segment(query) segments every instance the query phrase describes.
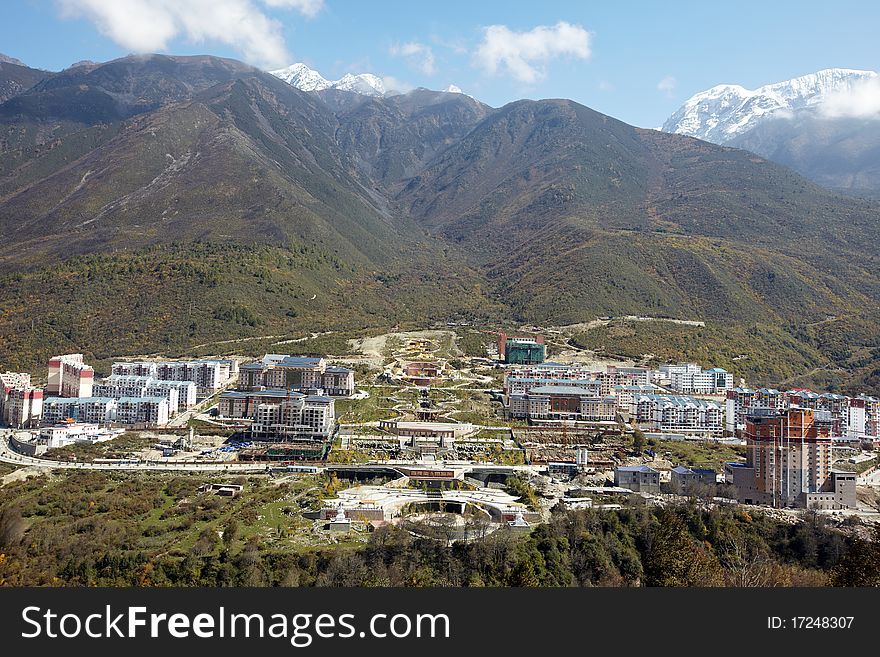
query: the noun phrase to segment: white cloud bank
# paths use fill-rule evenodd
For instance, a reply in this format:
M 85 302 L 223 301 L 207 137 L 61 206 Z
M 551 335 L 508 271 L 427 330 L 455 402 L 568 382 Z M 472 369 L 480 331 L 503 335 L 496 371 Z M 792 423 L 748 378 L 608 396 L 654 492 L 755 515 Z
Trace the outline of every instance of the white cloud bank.
M 58 0 L 63 18 L 84 18 L 94 23 L 99 31 L 119 45 L 137 53 L 165 51 L 170 41 L 181 36 L 195 43 L 214 41 L 226 44 L 239 52 L 247 62 L 266 68 L 280 67 L 290 62 L 290 56 L 282 35 L 281 24 L 265 14 L 260 4 L 251 0 Z M 265 6 L 297 10 L 305 16 L 314 16 L 321 10 L 324 0 L 261 0 Z
M 830 95 L 819 107 L 820 113 L 829 118 L 841 118 L 880 119 L 880 76 L 860 81 L 854 84 L 851 89 L 838 92 Z
M 546 75 L 543 65 L 552 59 L 563 56 L 569 56 L 581 59 L 588 59 L 591 55 L 591 45 L 592 35 L 581 26 L 561 21 L 553 26 L 538 26 L 528 31 L 514 31 L 503 25 L 494 25 L 484 28 L 484 38 L 475 53 L 475 61 L 490 74 L 495 74 L 502 70 L 513 76 L 516 80 L 529 84 L 537 82 Z
M 401 45 L 394 45 L 389 50 L 391 55 L 405 58 L 414 66 L 423 73 L 430 76 L 436 74 L 436 69 L 434 53 L 430 47 L 424 44 L 416 42 L 408 42 Z

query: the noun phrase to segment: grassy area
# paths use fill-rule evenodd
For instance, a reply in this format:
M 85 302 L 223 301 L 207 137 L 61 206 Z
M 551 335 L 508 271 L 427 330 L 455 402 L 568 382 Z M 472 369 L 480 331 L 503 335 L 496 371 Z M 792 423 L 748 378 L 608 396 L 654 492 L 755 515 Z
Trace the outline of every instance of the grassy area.
M 302 515 L 303 511 L 319 508 L 326 497 L 334 495 L 345 483 L 332 481 L 322 476 L 291 477 L 278 484 L 261 476 L 235 477 L 214 475 L 77 471 L 51 477 L 44 476 L 0 488 L 0 509 L 13 504 L 19 509 L 29 535 L 48 561 L 28 564 L 36 572 L 62 572 L 76 583 L 88 584 L 94 573 L 64 572 L 68 565 L 87 555 L 97 555 L 121 545 L 148 555 L 184 558 L 188 555 L 228 559 L 247 552 L 254 541 L 284 550 L 307 551 L 328 541 L 312 532 L 313 523 Z M 206 481 L 221 481 L 244 484 L 240 497 L 228 498 L 197 490 Z M 357 542 L 361 538 L 354 534 L 347 539 Z
M 833 464 L 833 468 L 850 472 L 855 472 L 859 474 L 880 463 L 880 454 L 871 459 L 857 463 L 851 463 L 845 459 L 837 461 Z
M 387 389 L 372 388 L 368 397 L 364 399 L 340 399 L 335 402 L 336 415 L 338 422 L 345 424 L 355 424 L 376 421 L 395 417 L 399 414 L 392 408 L 395 402 L 387 396 Z
M 713 469 L 717 471 L 722 471 L 724 462 L 737 461 L 745 457 L 745 447 L 708 442 L 658 440 L 652 439 L 647 442 L 658 456 L 671 461 L 676 465 L 685 465 L 691 467 Z
M 65 447 L 48 450 L 45 454 L 45 458 L 63 461 L 75 460 L 82 462 L 90 462 L 98 458 L 127 458 L 133 456 L 136 452 L 148 448 L 156 442 L 154 437 L 144 436 L 137 432 L 126 432 L 113 440 L 91 444 L 83 443 L 76 443 Z
M 20 466 L 4 463 L 0 463 L 0 477 L 4 476 L 11 473 L 20 468 Z

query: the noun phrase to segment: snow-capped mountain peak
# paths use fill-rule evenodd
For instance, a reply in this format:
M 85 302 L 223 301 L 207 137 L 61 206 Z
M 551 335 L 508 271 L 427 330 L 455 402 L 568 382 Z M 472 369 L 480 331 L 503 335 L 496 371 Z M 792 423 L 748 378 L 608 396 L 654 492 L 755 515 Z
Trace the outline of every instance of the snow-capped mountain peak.
M 320 91 L 331 87 L 333 83 L 327 80 L 317 72 L 302 63 L 295 63 L 290 66 L 283 69 L 272 71 L 270 73 L 303 91 Z
M 332 83 L 332 87 L 337 89 L 359 93 L 363 95 L 374 96 L 385 96 L 386 90 L 382 79 L 375 75 L 369 73 L 355 74 L 348 73 L 339 80 Z
M 369 73 L 357 74 L 347 74 L 340 79 L 335 81 L 328 80 L 319 73 L 302 63 L 295 63 L 286 68 L 272 71 L 270 73 L 299 89 L 306 92 L 321 91 L 327 89 L 338 89 L 370 96 L 384 96 L 386 92 L 382 79 L 375 75 Z
M 722 144 L 755 127 L 762 122 L 772 118 L 780 118 L 800 110 L 817 107 L 834 95 L 850 91 L 857 85 L 878 76 L 877 72 L 835 68 L 823 70 L 787 81 L 766 85 L 754 90 L 750 90 L 738 85 L 719 85 L 694 95 L 663 124 L 662 131 L 683 134 Z

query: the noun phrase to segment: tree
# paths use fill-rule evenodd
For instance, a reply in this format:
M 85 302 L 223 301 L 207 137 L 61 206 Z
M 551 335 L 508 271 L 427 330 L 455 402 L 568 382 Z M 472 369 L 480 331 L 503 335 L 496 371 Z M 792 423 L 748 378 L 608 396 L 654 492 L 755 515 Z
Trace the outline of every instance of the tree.
M 880 526 L 874 529 L 873 540 L 868 541 L 861 539 L 855 540 L 848 553 L 833 570 L 831 578 L 831 585 L 839 587 L 880 587 Z
M 642 454 L 646 448 L 647 444 L 646 438 L 643 432 L 639 429 L 634 429 L 633 434 L 633 451 L 638 454 Z
M 659 525 L 654 531 L 651 542 L 644 559 L 645 579 L 645 586 L 718 586 L 722 584 L 722 572 L 717 558 L 691 536 L 685 523 L 679 515 L 671 511 L 664 511 L 658 515 Z

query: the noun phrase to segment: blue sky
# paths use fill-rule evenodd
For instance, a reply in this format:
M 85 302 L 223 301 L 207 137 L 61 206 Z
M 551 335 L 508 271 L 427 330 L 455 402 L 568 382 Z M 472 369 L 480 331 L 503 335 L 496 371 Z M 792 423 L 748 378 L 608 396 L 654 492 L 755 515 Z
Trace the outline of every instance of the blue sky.
M 419 86 L 441 89 L 452 83 L 493 107 L 521 98 L 567 97 L 637 126 L 656 127 L 692 94 L 720 83 L 736 83 L 750 88 L 830 67 L 880 70 L 880 2 L 767 0 L 713 3 L 689 1 L 635 2 L 447 0 L 443 2 L 332 0 L 4 0 L 0 17 L 0 51 L 37 67 L 56 71 L 82 59 L 103 61 L 139 51 L 185 54 L 205 53 L 238 58 L 266 68 L 301 60 L 332 80 L 348 72 L 370 72 L 386 77 L 401 88 Z

